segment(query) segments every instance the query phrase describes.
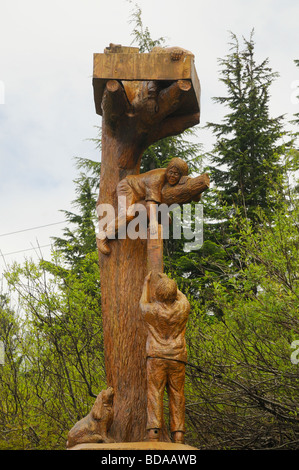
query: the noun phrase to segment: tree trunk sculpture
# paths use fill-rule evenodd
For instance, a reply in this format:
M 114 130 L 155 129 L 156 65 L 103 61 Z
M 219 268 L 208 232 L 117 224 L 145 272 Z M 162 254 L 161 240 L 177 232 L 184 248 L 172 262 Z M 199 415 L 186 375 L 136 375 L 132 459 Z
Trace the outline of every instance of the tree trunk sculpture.
M 115 240 L 111 244 L 111 252 L 108 257 L 99 252 L 103 325 L 104 333 L 105 362 L 107 385 L 114 388 L 114 417 L 110 432 L 116 442 L 135 442 L 144 440 L 146 429 L 146 358 L 145 347 L 147 334 L 142 318 L 139 305 L 144 280 L 147 273 L 147 265 L 162 266 L 161 255 L 155 251 L 155 243 L 147 247 L 147 240 L 126 238 Z M 117 205 L 116 188 L 118 183 L 128 175 L 139 173 L 142 154 L 148 146 L 165 137 L 178 134 L 199 123 L 199 112 L 183 113 L 193 89 L 191 79 L 181 79 L 172 81 L 148 80 L 120 80 L 110 79 L 105 82 L 100 103 L 96 101 L 96 107 L 102 111 L 102 147 L 100 189 L 98 204 L 112 204 L 117 214 Z M 148 253 L 155 252 L 153 260 L 148 259 Z M 163 439 L 169 440 L 165 432 Z M 173 60 L 182 60 L 181 56 Z

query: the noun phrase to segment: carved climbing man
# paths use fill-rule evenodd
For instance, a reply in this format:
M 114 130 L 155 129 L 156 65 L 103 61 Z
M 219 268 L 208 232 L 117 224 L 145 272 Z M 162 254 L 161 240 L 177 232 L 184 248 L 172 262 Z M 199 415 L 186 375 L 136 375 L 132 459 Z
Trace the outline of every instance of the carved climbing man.
M 167 168 L 158 168 L 145 173 L 134 175 L 130 175 L 120 181 L 117 187 L 117 192 L 119 207 L 119 211 L 118 218 L 110 224 L 105 232 L 100 232 L 97 236 L 97 245 L 99 250 L 106 255 L 110 253 L 110 248 L 108 244 L 108 240 L 116 235 L 123 225 L 125 225 L 134 218 L 135 211 L 133 205 L 145 200 L 145 203 L 149 219 L 154 216 L 154 211 L 150 212 L 150 204 L 160 204 L 162 201 L 162 191 L 165 184 L 167 183 L 172 186 L 177 184 L 182 176 L 188 175 L 188 166 L 186 162 L 179 158 L 173 158 L 170 162 Z M 151 220 L 151 228 L 152 234 L 156 224 L 156 220 Z
M 170 428 L 173 442 L 184 443 L 185 423 L 185 398 L 184 394 L 185 374 L 185 366 L 187 359 L 187 353 L 185 339 L 186 326 L 190 309 L 190 305 L 185 295 L 177 289 L 176 281 L 168 278 L 165 274 L 159 274 L 160 278 L 155 288 L 155 300 L 151 302 L 149 285 L 151 276 L 151 272 L 145 279 L 140 304 L 143 317 L 148 329 L 148 335 L 146 347 L 147 361 L 147 426 L 148 440 L 158 442 L 163 421 L 163 397 L 166 386 L 169 400 Z
M 100 231 L 97 235 L 97 246 L 100 252 L 106 255 L 110 254 L 109 240 L 115 238 L 118 232 L 122 227 L 127 225 L 135 216 L 136 211 L 134 205 L 141 202 L 145 205 L 150 223 L 151 233 L 154 234 L 157 229 L 156 211 L 149 208 L 154 204 L 158 204 L 165 203 L 169 205 L 173 203 L 183 204 L 192 200 L 199 201 L 201 194 L 209 185 L 209 178 L 207 173 L 194 178 L 188 177 L 188 166 L 186 162 L 178 157 L 171 160 L 166 168 L 158 168 L 141 174 L 133 175 L 129 175 L 119 182 L 116 189 L 118 200 L 119 212 L 117 218 L 109 223 L 105 231 Z

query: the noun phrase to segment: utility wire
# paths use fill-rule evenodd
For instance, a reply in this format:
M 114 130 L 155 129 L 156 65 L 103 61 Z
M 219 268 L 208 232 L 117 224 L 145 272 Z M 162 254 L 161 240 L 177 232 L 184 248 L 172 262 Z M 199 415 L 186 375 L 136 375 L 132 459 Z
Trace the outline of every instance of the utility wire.
M 41 228 L 55 225 L 65 223 L 68 221 L 60 221 L 62 222 L 58 222 L 44 225 L 40 226 L 33 227 L 16 231 L 2 234 L 0 234 L 0 237 L 6 236 L 14 234 L 23 232 L 37 229 Z
M 44 245 L 35 247 L 22 250 L 12 252 L 8 253 L 2 254 L 2 256 L 6 256 L 14 254 L 21 253 L 27 251 L 33 250 L 41 248 L 43 248 L 48 247 L 53 245 L 50 244 L 46 244 L 48 245 Z

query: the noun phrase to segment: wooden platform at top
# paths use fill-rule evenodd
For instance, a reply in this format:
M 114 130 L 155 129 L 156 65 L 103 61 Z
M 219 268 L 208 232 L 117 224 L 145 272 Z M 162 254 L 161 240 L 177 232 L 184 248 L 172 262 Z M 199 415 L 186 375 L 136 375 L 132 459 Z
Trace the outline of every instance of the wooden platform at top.
M 94 53 L 93 76 L 94 97 L 97 114 L 102 115 L 101 104 L 102 98 L 107 80 L 132 81 L 148 81 L 152 80 L 165 81 L 167 86 L 171 81 L 182 80 L 190 80 L 192 85 L 191 90 L 185 94 L 187 95 L 184 106 L 178 114 L 191 114 L 199 112 L 200 108 L 200 83 L 196 72 L 193 55 L 186 55 L 179 60 L 171 60 L 171 53 L 139 53 L 138 48 L 124 47 L 119 47 L 120 52 Z

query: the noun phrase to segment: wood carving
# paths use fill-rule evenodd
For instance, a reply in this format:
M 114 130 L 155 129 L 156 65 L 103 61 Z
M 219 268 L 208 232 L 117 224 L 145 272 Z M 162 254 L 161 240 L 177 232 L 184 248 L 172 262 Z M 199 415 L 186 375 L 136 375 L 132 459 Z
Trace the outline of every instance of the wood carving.
M 199 123 L 199 83 L 194 66 L 194 56 L 178 49 L 170 51 L 154 51 L 148 54 L 139 54 L 138 50 L 110 44 L 103 54 L 95 54 L 93 82 L 96 112 L 102 116 L 102 147 L 100 188 L 98 205 L 109 204 L 113 206 L 118 217 L 118 194 L 126 194 L 132 202 L 142 197 L 150 204 L 157 199 L 163 198 L 163 187 L 165 180 L 170 187 L 182 187 L 189 184 L 187 179 L 179 186 L 178 181 L 181 176 L 187 177 L 187 172 L 179 171 L 180 175 L 171 175 L 167 169 L 155 170 L 153 174 L 144 176 L 139 175 L 142 155 L 147 147 L 162 138 L 178 134 Z M 147 329 L 140 312 L 139 302 L 148 265 L 161 266 L 162 244 L 160 238 L 156 247 L 152 240 L 124 238 L 106 244 L 106 236 L 98 238 L 104 342 L 107 383 L 114 389 L 114 416 L 110 431 L 116 442 L 136 442 L 146 439 L 147 410 L 146 345 Z M 157 181 L 155 196 L 148 196 L 153 181 Z M 119 210 L 125 213 L 125 223 L 130 219 L 127 205 Z M 169 440 L 168 434 L 163 427 L 159 440 Z M 136 180 L 141 181 L 142 191 L 136 196 Z M 197 197 L 203 189 L 202 185 L 195 190 Z M 107 227 L 112 223 L 112 219 L 107 221 Z
M 71 448 L 78 444 L 87 443 L 103 443 L 114 442 L 114 440 L 108 437 L 108 432 L 113 420 L 113 403 L 114 391 L 110 386 L 108 389 L 100 392 L 89 414 L 76 423 L 73 428 L 69 431 L 67 443 L 67 448 Z
M 183 177 L 179 180 L 178 185 L 173 185 L 167 184 L 163 187 L 162 192 L 162 202 L 170 206 L 175 203 L 178 204 L 182 204 L 189 203 L 193 201 L 197 202 L 200 201 L 202 193 L 209 188 L 210 180 L 208 174 L 205 173 L 194 178 L 188 177 Z
M 97 234 L 97 245 L 100 252 L 106 255 L 110 254 L 109 239 L 114 238 L 120 229 L 134 218 L 135 211 L 134 206 L 137 203 L 143 202 L 147 210 L 148 217 L 151 224 L 151 234 L 153 235 L 157 230 L 157 221 L 155 218 L 155 211 L 151 211 L 150 205 L 164 203 L 170 205 L 174 203 L 183 204 L 193 200 L 197 201 L 200 199 L 201 193 L 209 187 L 209 176 L 205 174 L 193 179 L 188 176 L 188 166 L 186 162 L 179 158 L 173 158 L 168 165 L 166 169 L 162 168 L 152 170 L 146 173 L 135 175 L 130 175 L 121 180 L 118 184 L 116 190 L 118 201 L 118 218 L 111 221 L 106 230 L 102 231 Z
M 184 395 L 185 373 L 185 366 L 187 359 L 187 353 L 185 339 L 185 333 L 190 307 L 188 300 L 178 289 L 175 281 L 160 272 L 160 279 L 156 285 L 154 302 L 150 300 L 150 285 L 151 272 L 146 276 L 140 301 L 140 306 L 144 320 L 147 324 L 148 334 L 146 347 L 147 361 L 147 421 L 148 441 L 159 440 L 163 424 L 163 398 L 165 387 L 167 387 L 169 400 L 170 428 L 173 442 L 183 443 L 185 430 L 185 399 Z

